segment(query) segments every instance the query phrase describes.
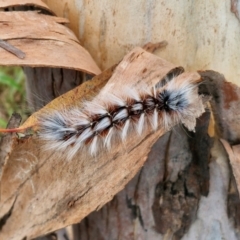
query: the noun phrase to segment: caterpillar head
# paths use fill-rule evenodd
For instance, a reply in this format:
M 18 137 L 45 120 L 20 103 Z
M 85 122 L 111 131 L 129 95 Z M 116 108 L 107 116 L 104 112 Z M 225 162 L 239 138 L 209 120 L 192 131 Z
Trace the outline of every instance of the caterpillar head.
M 156 97 L 158 102 L 158 109 L 161 110 L 165 110 L 166 112 L 173 111 L 180 111 L 186 108 L 188 104 L 188 101 L 186 97 L 186 94 L 184 94 L 178 91 L 173 91 L 163 90 L 163 91 L 158 93 Z

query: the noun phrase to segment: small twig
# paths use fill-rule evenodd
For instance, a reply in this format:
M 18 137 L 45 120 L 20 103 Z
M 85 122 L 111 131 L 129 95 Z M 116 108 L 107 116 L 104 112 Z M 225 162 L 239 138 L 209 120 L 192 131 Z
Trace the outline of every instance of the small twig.
M 23 59 L 25 58 L 26 54 L 19 49 L 15 47 L 7 42 L 1 39 L 0 40 L 0 47 L 13 54 L 18 57 L 18 58 Z

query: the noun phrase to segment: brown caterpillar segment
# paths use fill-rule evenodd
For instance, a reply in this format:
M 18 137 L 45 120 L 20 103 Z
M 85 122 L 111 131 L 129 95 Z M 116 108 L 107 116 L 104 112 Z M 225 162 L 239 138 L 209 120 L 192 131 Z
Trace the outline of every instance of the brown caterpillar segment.
M 50 143 L 50 148 L 54 148 L 61 149 L 68 148 L 70 159 L 76 154 L 78 150 L 84 146 L 88 147 L 91 155 L 96 155 L 100 145 L 110 149 L 113 138 L 117 137 L 125 141 L 129 133 L 133 131 L 137 132 L 140 137 L 145 130 L 156 130 L 159 126 L 167 130 L 175 125 L 182 122 L 192 131 L 195 125 L 195 118 L 201 115 L 204 110 L 203 106 L 199 108 L 201 98 L 198 94 L 197 84 L 192 84 L 191 79 L 188 81 L 180 81 L 174 75 L 174 71 L 178 74 L 182 74 L 182 68 L 176 68 L 169 72 L 167 76 L 161 81 L 165 81 L 163 86 L 158 84 L 152 89 L 133 89 L 121 90 L 121 92 L 100 94 L 90 102 L 84 103 L 83 109 L 76 107 L 68 110 L 56 112 L 41 119 L 40 137 Z

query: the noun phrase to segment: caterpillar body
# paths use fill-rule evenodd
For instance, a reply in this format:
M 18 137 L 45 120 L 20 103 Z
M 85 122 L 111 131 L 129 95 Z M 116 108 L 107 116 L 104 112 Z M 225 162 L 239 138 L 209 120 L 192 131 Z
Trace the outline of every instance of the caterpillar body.
M 68 149 L 68 158 L 72 158 L 80 149 L 86 146 L 92 156 L 96 155 L 101 148 L 111 149 L 112 143 L 118 141 L 124 142 L 127 138 L 129 134 L 135 134 L 141 137 L 144 131 L 154 131 L 160 127 L 167 130 L 179 123 L 183 123 L 189 130 L 194 130 L 196 118 L 202 114 L 204 110 L 203 107 L 196 106 L 202 104 L 201 96 L 198 95 L 198 85 L 190 79 L 185 81 L 178 77 L 184 70 L 180 67 L 172 70 L 153 87 L 147 88 L 144 86 L 136 89 L 132 88 L 124 88 L 120 91 L 110 92 L 105 92 L 96 96 L 93 100 L 84 102 L 81 108 L 77 106 L 59 111 L 56 111 L 51 114 L 47 114 L 40 119 L 41 123 L 39 133 L 40 137 L 48 143 L 47 148 L 58 150 L 64 150 Z

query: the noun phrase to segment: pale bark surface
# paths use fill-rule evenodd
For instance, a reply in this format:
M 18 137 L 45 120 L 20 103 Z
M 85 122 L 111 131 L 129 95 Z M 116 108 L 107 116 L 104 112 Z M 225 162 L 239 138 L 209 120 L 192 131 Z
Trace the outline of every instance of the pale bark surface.
M 69 26 L 79 38 L 84 47 L 89 51 L 101 69 L 105 69 L 116 63 L 130 50 L 136 46 L 142 46 L 148 42 L 157 42 L 165 40 L 169 43 L 167 48 L 156 53 L 159 56 L 177 65 L 183 66 L 188 70 L 202 70 L 211 69 L 224 74 L 227 80 L 239 84 L 240 73 L 239 69 L 240 55 L 239 41 L 240 42 L 239 0 L 229 0 L 223 1 L 215 0 L 209 1 L 205 0 L 189 1 L 161 0 L 115 1 L 104 0 L 98 1 L 72 0 L 43 0 L 59 16 L 67 17 L 70 21 Z

